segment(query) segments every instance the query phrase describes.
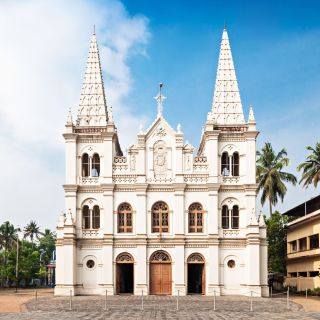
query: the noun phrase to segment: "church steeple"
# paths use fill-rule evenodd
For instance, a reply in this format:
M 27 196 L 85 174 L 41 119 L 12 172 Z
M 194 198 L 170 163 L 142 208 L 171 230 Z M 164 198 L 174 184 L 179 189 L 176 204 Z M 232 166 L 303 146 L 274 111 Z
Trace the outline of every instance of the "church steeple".
M 218 67 L 211 113 L 210 118 L 218 125 L 237 125 L 245 123 L 238 85 L 235 70 L 228 36 L 227 31 L 225 26 L 223 31 L 219 57 Z
M 95 30 L 92 35 L 86 67 L 80 99 L 77 120 L 77 126 L 106 126 L 108 122 L 108 114 L 103 81 L 100 58 L 99 53 Z

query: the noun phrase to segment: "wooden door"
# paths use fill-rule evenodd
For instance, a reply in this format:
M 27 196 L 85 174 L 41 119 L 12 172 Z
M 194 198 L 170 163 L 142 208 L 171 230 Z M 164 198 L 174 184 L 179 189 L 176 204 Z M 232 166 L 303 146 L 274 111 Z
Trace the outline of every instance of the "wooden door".
M 172 284 L 171 275 L 171 263 L 151 263 L 150 266 L 150 294 L 162 295 L 170 295 L 171 293 Z

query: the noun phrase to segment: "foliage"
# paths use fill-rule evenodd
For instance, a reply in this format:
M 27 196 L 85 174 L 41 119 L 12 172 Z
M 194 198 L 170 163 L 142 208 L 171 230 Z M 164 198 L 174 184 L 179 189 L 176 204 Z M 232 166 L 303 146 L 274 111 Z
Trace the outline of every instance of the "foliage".
M 258 191 L 262 191 L 261 200 L 263 206 L 267 199 L 269 201 L 270 217 L 272 214 L 272 206 L 275 206 L 278 202 L 279 197 L 282 202 L 287 191 L 285 183 L 288 182 L 296 186 L 297 181 L 296 177 L 292 174 L 283 171 L 283 168 L 289 165 L 289 158 L 286 157 L 287 153 L 285 149 L 283 149 L 278 153 L 276 154 L 272 147 L 270 143 L 265 143 L 265 145 L 261 151 L 257 151 L 257 171 L 256 178 L 258 185 Z
M 266 219 L 267 232 L 268 248 L 268 268 L 269 272 L 278 272 L 286 275 L 286 266 L 287 244 L 287 234 L 286 225 L 288 222 L 288 217 L 279 213 L 278 211 L 275 211 L 271 217 Z
M 304 180 L 303 186 L 307 188 L 309 185 L 313 183 L 315 188 L 316 187 L 320 181 L 320 143 L 316 143 L 316 144 L 315 148 L 311 147 L 312 146 L 307 146 L 307 150 L 309 150 L 313 152 L 307 156 L 306 161 L 300 164 L 297 168 L 298 172 L 302 170 L 302 177 L 299 183 L 303 182 Z
M 34 220 L 24 228 L 29 234 L 21 241 L 19 241 L 18 278 L 20 284 L 33 285 L 36 278 L 40 279 L 44 283 L 44 279 L 46 276 L 46 266 L 50 261 L 52 257 L 52 253 L 55 249 L 55 234 L 47 229 L 42 233 Z M 17 246 L 17 235 L 18 229 L 8 222 L 4 222 L 0 227 L 0 276 L 2 280 L 1 286 L 15 284 L 16 278 Z M 29 237 L 31 241 L 25 239 Z
M 28 238 L 28 236 L 33 244 L 34 242 L 35 237 L 38 241 L 40 234 L 41 234 L 40 229 L 36 222 L 33 220 L 31 220 L 29 224 L 24 228 L 24 238 Z

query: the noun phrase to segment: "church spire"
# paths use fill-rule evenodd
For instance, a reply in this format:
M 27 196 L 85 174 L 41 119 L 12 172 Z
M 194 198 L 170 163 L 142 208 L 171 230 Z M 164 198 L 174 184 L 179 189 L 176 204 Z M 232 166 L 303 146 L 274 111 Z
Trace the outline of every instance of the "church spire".
M 97 41 L 96 39 L 95 28 L 94 28 L 90 44 L 89 52 L 86 67 L 80 99 L 77 120 L 77 126 L 106 126 L 108 121 L 108 115 L 102 74 L 101 65 Z
M 244 124 L 244 118 L 240 96 L 231 50 L 226 26 L 224 26 L 220 50 L 216 81 L 215 85 L 214 96 L 212 105 L 211 118 L 217 125 L 235 125 Z

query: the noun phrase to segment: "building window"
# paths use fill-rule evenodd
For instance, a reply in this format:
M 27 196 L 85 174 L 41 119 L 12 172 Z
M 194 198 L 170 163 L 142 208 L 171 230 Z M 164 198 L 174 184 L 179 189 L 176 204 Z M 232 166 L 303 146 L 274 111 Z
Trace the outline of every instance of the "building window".
M 94 268 L 95 264 L 96 263 L 92 260 L 88 260 L 86 264 L 87 268 L 91 269 Z
M 127 203 L 122 203 L 118 208 L 118 233 L 128 233 L 132 232 L 132 214 L 133 214 L 131 205 Z
M 90 161 L 89 157 L 87 153 L 84 153 L 82 156 L 82 176 L 84 177 L 88 177 L 90 174 Z
M 83 216 L 82 225 L 83 229 L 90 229 L 90 214 L 89 207 L 86 205 L 85 205 L 82 210 L 82 218 Z
M 93 207 L 92 214 L 92 228 L 95 229 L 99 229 L 100 227 L 100 210 L 98 205 L 96 205 Z
M 238 152 L 234 152 L 232 156 L 232 176 L 239 176 L 239 154 Z
M 310 243 L 310 251 L 311 249 L 315 249 L 319 248 L 319 234 L 314 234 L 316 235 L 313 235 L 309 237 Z
M 289 244 L 291 244 L 291 253 L 294 252 L 298 251 L 297 250 L 297 241 L 295 241 L 297 240 L 293 241 Z
M 310 277 L 318 277 L 319 275 L 319 271 L 310 271 L 309 273 Z
M 289 276 L 292 277 L 297 277 L 297 272 L 293 272 L 289 273 Z
M 230 166 L 229 157 L 227 152 L 223 152 L 221 159 L 221 174 L 224 176 L 229 176 L 230 174 Z
M 303 277 L 307 277 L 307 275 L 308 277 L 307 272 L 300 272 L 299 271 L 298 276 Z
M 222 228 L 225 229 L 229 229 L 229 213 L 228 208 L 225 204 L 222 208 Z
M 232 269 L 235 268 L 236 264 L 234 260 L 229 260 L 227 264 L 228 267 Z
M 239 209 L 237 205 L 233 206 L 233 207 L 231 211 L 231 228 L 234 229 L 239 229 Z
M 304 238 L 299 239 L 299 251 L 303 251 L 307 250 L 307 239 L 306 237 Z
M 152 207 L 152 232 L 158 232 L 160 233 L 165 232 L 163 233 L 169 232 L 169 210 L 167 204 L 161 201 L 155 203 Z
M 191 233 L 195 232 L 195 233 L 199 232 L 203 232 L 203 209 L 201 204 L 199 203 L 194 203 L 189 206 L 188 214 L 189 216 L 189 232 Z
M 99 177 L 100 175 L 100 159 L 99 154 L 95 153 L 92 158 L 92 163 L 91 176 L 94 177 Z

